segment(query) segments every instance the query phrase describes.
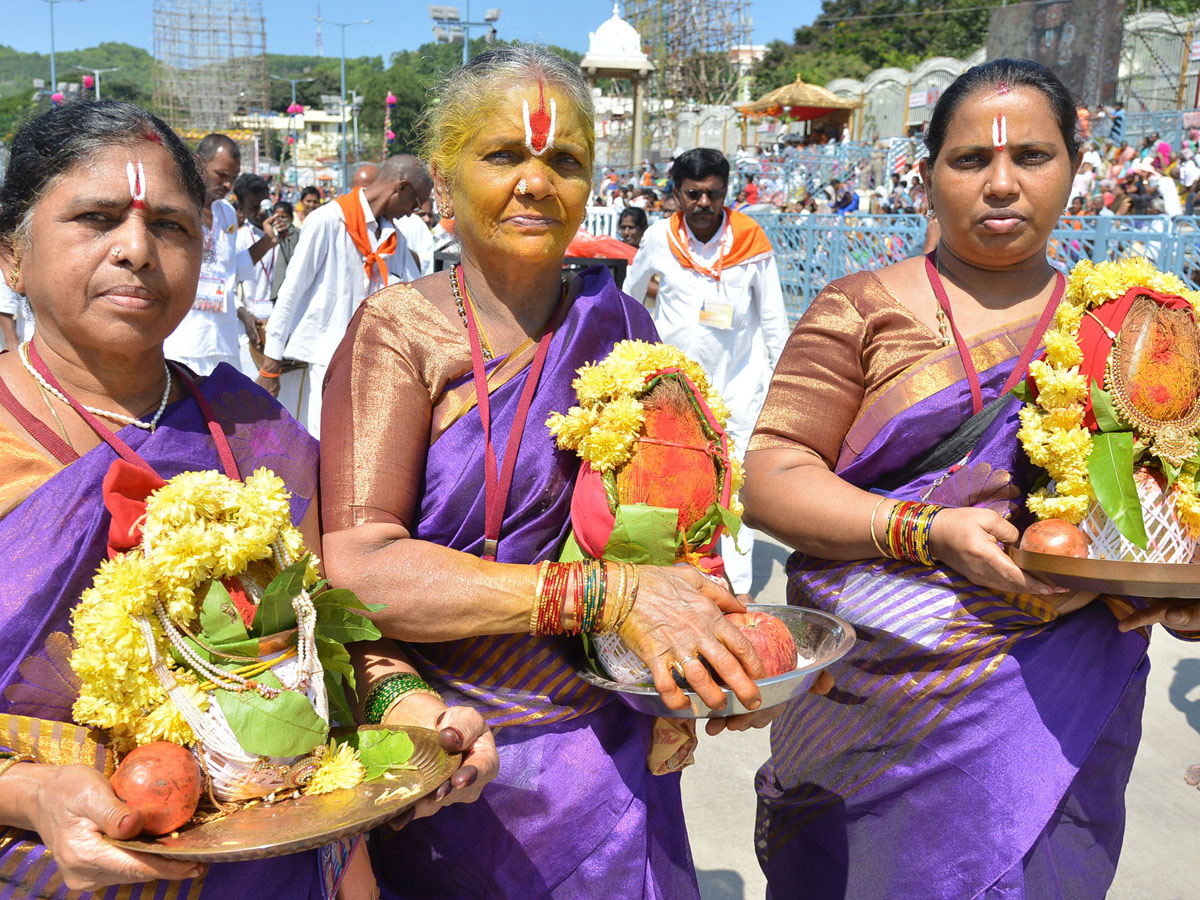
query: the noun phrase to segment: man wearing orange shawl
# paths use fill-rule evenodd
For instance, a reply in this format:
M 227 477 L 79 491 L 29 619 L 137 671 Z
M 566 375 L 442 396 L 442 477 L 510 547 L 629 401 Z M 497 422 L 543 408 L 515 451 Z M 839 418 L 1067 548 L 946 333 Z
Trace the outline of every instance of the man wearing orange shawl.
M 421 161 L 409 155 L 390 156 L 379 168 L 377 177 L 364 187 L 358 187 L 313 211 L 306 219 L 266 328 L 265 357 L 257 382 L 280 400 L 314 437 L 319 437 L 322 387 L 326 368 L 361 301 L 404 275 L 409 247 L 392 220 L 409 215 L 429 199 L 432 182 Z M 308 364 L 285 373 L 285 360 Z
M 724 397 L 732 413 L 726 427 L 740 459 L 765 398 L 767 383 L 790 332 L 773 250 L 765 233 L 751 217 L 724 206 L 730 166 L 719 150 L 700 148 L 678 155 L 670 170 L 678 212 L 653 224 L 645 233 L 624 283 L 625 292 L 642 301 L 654 276 L 660 278 L 653 319 L 663 341 L 677 346 L 703 366 L 714 388 Z M 722 538 L 721 555 L 736 594 L 748 595 L 751 589 L 753 532 L 742 527 L 736 549 L 728 538 Z

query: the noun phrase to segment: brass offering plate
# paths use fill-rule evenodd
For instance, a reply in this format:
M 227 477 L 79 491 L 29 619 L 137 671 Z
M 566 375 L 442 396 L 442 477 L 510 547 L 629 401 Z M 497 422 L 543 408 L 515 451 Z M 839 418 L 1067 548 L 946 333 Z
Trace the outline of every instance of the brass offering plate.
M 233 862 L 281 856 L 314 849 L 364 832 L 393 818 L 444 783 L 462 762 L 459 754 L 447 754 L 441 747 L 437 731 L 416 727 L 402 727 L 415 744 L 411 763 L 417 769 L 397 772 L 395 778 L 383 778 L 326 794 L 281 800 L 269 805 L 261 802 L 239 809 L 215 821 L 186 825 L 172 835 L 109 842 L 124 849 L 175 859 L 205 862 Z M 379 802 L 381 797 L 402 787 L 415 788 Z
M 1112 595 L 1187 600 L 1200 599 L 1200 564 L 1178 564 L 1089 559 L 1033 552 L 1010 546 L 1008 553 L 1020 568 L 1057 586 Z

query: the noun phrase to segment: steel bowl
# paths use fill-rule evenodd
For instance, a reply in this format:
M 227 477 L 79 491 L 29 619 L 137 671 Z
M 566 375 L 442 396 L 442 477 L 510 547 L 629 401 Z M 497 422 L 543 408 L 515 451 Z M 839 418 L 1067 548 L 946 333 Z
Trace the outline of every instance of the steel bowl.
M 838 616 L 814 609 L 768 604 L 747 604 L 747 610 L 769 613 L 784 622 L 794 638 L 799 656 L 811 661 L 786 674 L 758 680 L 763 709 L 785 703 L 808 691 L 822 670 L 845 655 L 857 638 L 853 626 Z M 616 693 L 619 700 L 636 711 L 651 716 L 688 719 L 721 718 L 751 712 L 745 708 L 730 688 L 723 688 L 727 704 L 720 710 L 710 709 L 695 692 L 685 691 L 690 707 L 678 710 L 668 708 L 653 685 L 618 683 L 588 668 L 580 668 L 578 675 L 592 685 Z

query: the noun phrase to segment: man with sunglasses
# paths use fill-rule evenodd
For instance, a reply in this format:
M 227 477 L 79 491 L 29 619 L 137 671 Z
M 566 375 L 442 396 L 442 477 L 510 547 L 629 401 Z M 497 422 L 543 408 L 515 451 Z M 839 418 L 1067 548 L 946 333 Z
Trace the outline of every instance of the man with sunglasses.
M 396 155 L 385 160 L 374 179 L 308 214 L 266 328 L 264 359 L 257 382 L 282 401 L 314 437 L 319 437 L 321 393 L 325 370 L 361 301 L 382 288 L 402 279 L 409 259 L 409 247 L 393 221 L 413 212 L 429 199 L 432 182 L 423 164 L 413 155 Z M 309 364 L 285 373 L 285 360 Z
M 674 344 L 701 363 L 732 412 L 727 428 L 740 458 L 744 452 L 765 397 L 770 375 L 790 332 L 774 252 L 762 228 L 751 218 L 726 206 L 730 165 L 721 152 L 700 147 L 677 156 L 670 171 L 678 211 L 647 229 L 625 280 L 624 291 L 643 303 L 652 279 L 659 279 L 653 319 L 663 341 Z M 736 551 L 731 540 L 724 538 L 721 550 L 733 588 L 743 601 L 748 599 L 752 578 L 753 531 L 742 527 Z

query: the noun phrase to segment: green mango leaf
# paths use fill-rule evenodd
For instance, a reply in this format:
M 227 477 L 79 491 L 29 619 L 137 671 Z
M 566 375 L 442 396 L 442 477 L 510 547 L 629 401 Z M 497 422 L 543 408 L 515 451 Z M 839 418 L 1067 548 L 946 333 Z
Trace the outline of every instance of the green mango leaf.
M 307 571 L 308 553 L 303 558 L 279 573 L 268 585 L 259 604 L 251 632 L 257 636 L 265 636 L 288 630 L 297 626 L 297 621 L 291 602 L 302 592 L 304 578 Z
M 353 591 L 345 589 L 331 589 L 316 593 L 310 592 L 314 605 L 319 609 L 323 606 L 339 606 L 343 608 L 365 611 L 379 611 L 385 608 L 387 604 L 364 604 Z
M 215 646 L 248 639 L 249 635 L 240 615 L 227 589 L 219 580 L 213 579 L 203 599 L 200 615 L 201 632 L 205 642 Z
M 328 726 L 317 714 L 307 697 L 295 691 L 284 690 L 270 700 L 253 691 L 235 692 L 218 689 L 212 692 L 239 743 L 248 753 L 269 756 L 289 756 L 306 754 L 326 741 Z
M 324 671 L 324 684 L 328 698 L 331 721 L 330 725 L 354 726 L 354 715 L 349 703 L 343 677 L 337 673 L 329 671 Z
M 1167 489 L 1172 488 L 1182 473 L 1182 466 L 1176 466 L 1166 459 L 1159 460 L 1167 479 Z
M 319 661 L 326 672 L 333 672 L 343 677 L 351 690 L 356 691 L 355 676 L 349 653 L 341 643 L 318 637 L 316 642 Z
M 367 771 L 363 779 L 367 781 L 380 777 L 393 769 L 407 767 L 415 751 L 411 738 L 405 732 L 382 729 L 368 729 L 358 731 L 348 737 L 346 742 L 357 748 L 359 753 L 359 758 Z
M 345 644 L 357 641 L 372 641 L 380 638 L 381 634 L 377 627 L 367 618 L 358 611 L 337 605 L 321 605 L 316 608 L 316 633 L 325 639 Z
M 1121 421 L 1112 402 L 1111 395 L 1093 382 L 1090 387 L 1090 394 L 1093 413 L 1102 432 L 1128 431 L 1130 427 Z
M 1019 399 L 1023 403 L 1031 402 L 1033 398 L 1032 390 L 1027 380 L 1022 379 L 1012 388 L 1011 393 Z
M 677 536 L 678 510 L 653 507 L 646 504 L 623 504 L 617 508 L 614 527 L 603 553 L 605 558 L 638 564 L 670 566 L 674 563 Z
M 1130 431 L 1099 433 L 1093 439 L 1093 448 L 1088 460 L 1089 479 L 1098 501 L 1123 536 L 1142 549 L 1146 549 L 1148 542 L 1144 524 L 1143 514 L 1133 477 L 1133 436 Z
M 566 562 L 574 562 L 581 561 L 588 558 L 579 545 L 572 530 L 568 535 L 557 561 Z

